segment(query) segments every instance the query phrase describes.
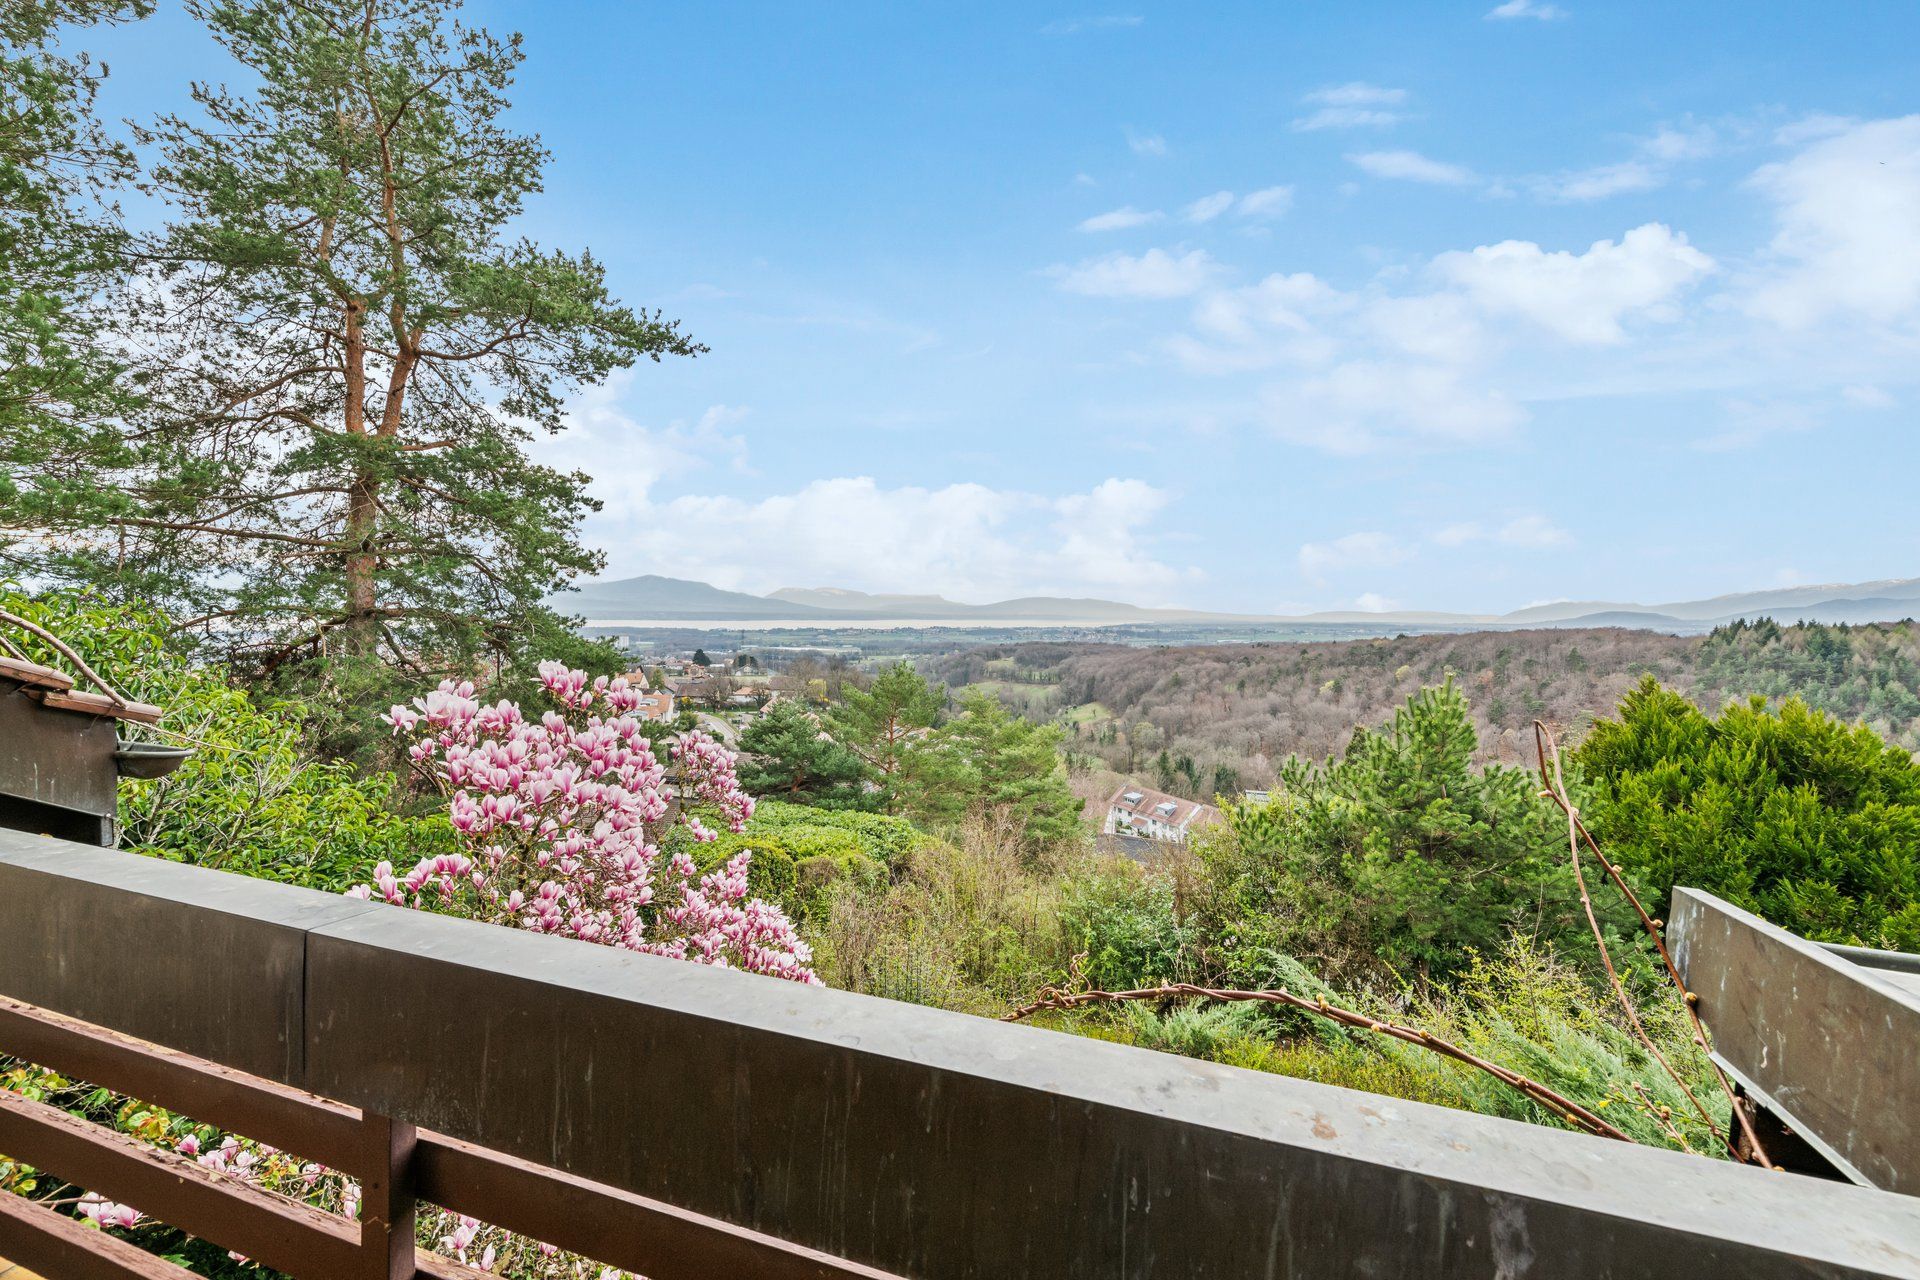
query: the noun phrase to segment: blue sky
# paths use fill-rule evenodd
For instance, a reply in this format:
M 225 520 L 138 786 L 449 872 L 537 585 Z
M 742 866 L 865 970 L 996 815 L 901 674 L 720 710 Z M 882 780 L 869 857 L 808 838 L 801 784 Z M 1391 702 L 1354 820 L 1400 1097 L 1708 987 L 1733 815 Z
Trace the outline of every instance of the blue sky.
M 591 471 L 608 509 L 588 526 L 614 574 L 658 572 L 749 590 L 829 584 L 975 599 L 1062 592 L 1249 611 L 1395 607 L 1498 611 L 1552 598 L 1680 599 L 1769 585 L 1919 575 L 1920 85 L 1912 75 L 1920 12 L 1912 3 L 1663 5 L 1569 0 L 1466 4 L 967 5 L 487 3 L 468 16 L 527 36 L 515 117 L 556 155 L 526 230 L 551 245 L 594 250 L 622 298 L 679 316 L 711 355 L 639 370 L 579 397 L 571 430 L 543 455 Z M 139 29 L 101 41 L 115 74 L 103 105 L 122 116 L 178 106 L 182 76 L 225 77 L 220 53 L 171 8 Z

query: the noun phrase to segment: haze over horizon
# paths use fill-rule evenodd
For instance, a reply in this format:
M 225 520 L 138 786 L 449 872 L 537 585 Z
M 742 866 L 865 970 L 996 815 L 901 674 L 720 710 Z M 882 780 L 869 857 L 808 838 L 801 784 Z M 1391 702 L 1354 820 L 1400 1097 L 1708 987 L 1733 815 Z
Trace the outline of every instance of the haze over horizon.
M 515 111 L 555 152 L 548 187 L 523 220 L 541 242 L 591 246 L 620 297 L 679 318 L 711 354 L 627 373 L 576 400 L 568 433 L 537 446 L 545 461 L 590 472 L 607 509 L 586 526 L 612 577 L 652 572 L 756 592 L 813 583 L 972 600 L 1063 594 L 1264 615 L 1383 608 L 1495 613 L 1547 599 L 1682 600 L 1793 582 L 1850 583 L 1917 572 L 1920 529 L 1905 519 L 1920 464 L 1920 87 L 1911 74 L 1920 7 L 1865 2 L 1842 25 L 1810 21 L 1804 8 L 1585 2 L 1294 8 L 1146 4 L 1101 10 L 990 4 L 942 11 L 858 3 L 802 12 L 746 3 L 647 10 L 603 0 L 551 7 L 483 0 L 470 20 L 527 36 Z M 102 114 L 145 117 L 181 104 L 182 75 L 228 76 L 219 51 L 166 4 L 152 20 L 94 41 L 112 64 Z

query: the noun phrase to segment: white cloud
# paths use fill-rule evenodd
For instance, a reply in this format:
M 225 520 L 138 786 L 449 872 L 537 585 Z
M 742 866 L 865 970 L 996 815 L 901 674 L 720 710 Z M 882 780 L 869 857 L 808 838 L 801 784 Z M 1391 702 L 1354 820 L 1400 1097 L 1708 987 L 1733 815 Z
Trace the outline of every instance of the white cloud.
M 1663 124 L 1641 144 L 1641 149 L 1654 159 L 1669 162 L 1703 159 L 1713 154 L 1719 143 L 1718 132 L 1710 126 L 1702 125 L 1678 127 Z
M 1120 593 L 1172 587 L 1197 576 L 1155 558 L 1146 535 L 1171 500 L 1171 494 L 1139 480 L 1112 478 L 1086 492 L 1052 497 L 964 482 L 933 489 L 911 486 L 884 488 L 869 476 L 817 480 L 794 492 L 751 501 L 720 495 L 685 495 L 656 506 L 631 525 L 616 550 L 617 572 L 647 571 L 702 580 L 733 589 L 763 591 L 797 582 L 825 582 L 867 590 L 920 591 L 931 585 L 959 599 L 984 600 L 1027 594 Z
M 1381 87 L 1364 82 L 1352 82 L 1317 90 L 1304 96 L 1303 101 L 1318 109 L 1291 122 L 1294 131 L 1312 131 L 1331 128 L 1382 127 L 1394 124 L 1405 118 L 1404 112 L 1397 110 L 1407 100 L 1407 92 L 1403 89 Z
M 1788 328 L 1803 328 L 1837 312 L 1884 323 L 1910 318 L 1920 306 L 1920 146 L 1920 114 L 1863 123 L 1823 121 L 1824 134 L 1788 160 L 1763 167 L 1752 176 L 1751 185 L 1775 205 L 1778 224 L 1764 275 L 1748 300 L 1749 313 Z
M 1626 161 L 1563 174 L 1539 181 L 1537 188 L 1542 198 L 1562 202 L 1586 202 L 1607 198 L 1614 195 L 1654 189 L 1664 184 L 1666 177 L 1664 172 L 1640 161 Z
M 1636 142 L 1631 159 L 1532 179 L 1529 184 L 1540 200 L 1565 203 L 1588 202 L 1619 195 L 1656 189 L 1666 184 L 1675 165 L 1708 157 L 1719 148 L 1719 134 L 1712 126 L 1691 124 L 1679 126 L 1663 124 L 1651 135 Z
M 1235 197 L 1233 192 L 1223 190 L 1197 199 L 1185 207 L 1181 214 L 1189 221 L 1196 223 L 1205 223 L 1213 220 L 1232 207 Z
M 1138 27 L 1144 22 L 1143 16 L 1130 14 L 1108 14 L 1072 19 L 1055 20 L 1040 28 L 1040 34 L 1052 37 L 1068 36 L 1098 30 Z
M 1363 592 L 1355 599 L 1354 606 L 1357 611 L 1371 613 L 1386 613 L 1395 610 L 1399 601 L 1376 592 Z
M 1231 209 L 1238 217 L 1254 220 L 1274 219 L 1283 215 L 1291 208 L 1294 191 L 1291 185 L 1275 185 L 1251 192 L 1237 198 L 1232 191 L 1219 191 L 1193 201 L 1182 210 L 1182 216 L 1192 223 L 1210 223 Z
M 1361 81 L 1357 81 L 1339 85 L 1325 87 L 1306 94 L 1303 99 L 1306 103 L 1337 106 L 1388 106 L 1403 104 L 1409 95 L 1405 89 L 1384 87 Z
M 1525 410 L 1500 392 L 1476 387 L 1457 369 L 1431 364 L 1372 359 L 1347 360 L 1320 374 L 1271 385 L 1262 392 L 1266 424 L 1281 437 L 1331 453 L 1351 455 L 1378 451 L 1390 445 L 1453 445 L 1486 443 L 1504 437 L 1528 418 Z
M 1676 318 L 1672 300 L 1684 288 L 1716 269 L 1714 261 L 1661 223 L 1649 223 L 1627 232 L 1618 243 L 1601 239 L 1582 254 L 1543 251 L 1536 243 L 1511 240 L 1465 252 L 1446 252 L 1434 259 L 1434 271 L 1490 312 L 1518 315 L 1574 343 L 1611 344 L 1625 340 L 1622 320 L 1634 315 L 1662 321 Z
M 1486 352 L 1487 341 L 1479 312 L 1467 298 L 1451 292 L 1371 298 L 1360 313 L 1368 330 L 1402 354 L 1456 366 L 1471 364 Z
M 1140 227 L 1160 221 L 1164 215 L 1158 211 L 1138 210 L 1129 205 L 1090 217 L 1079 223 L 1077 229 L 1082 232 L 1100 232 Z
M 1569 16 L 1566 10 L 1550 3 L 1544 3 L 1540 0 L 1506 0 L 1484 15 L 1486 20 L 1500 20 L 1528 18 L 1544 21 L 1556 20 Z
M 1283 215 L 1290 209 L 1293 198 L 1293 187 L 1286 185 L 1275 185 L 1252 192 L 1240 198 L 1235 211 L 1240 216 L 1250 218 L 1274 218 Z
M 1126 135 L 1129 147 L 1136 155 L 1158 158 L 1167 156 L 1170 150 L 1164 138 L 1159 133 L 1141 134 L 1129 130 Z
M 633 370 L 614 373 L 605 383 L 585 389 L 567 411 L 566 428 L 556 436 L 537 432 L 530 449 L 538 463 L 563 470 L 585 472 L 593 477 L 588 491 L 604 504 L 602 512 L 589 517 L 589 524 L 618 523 L 647 508 L 655 487 L 664 480 L 680 478 L 722 462 L 737 472 L 747 469 L 748 449 L 744 437 L 729 430 L 747 417 L 747 409 L 723 405 L 709 406 L 695 422 L 675 421 L 657 429 L 644 426 L 624 410 L 620 403 L 635 379 Z M 606 465 L 609 458 L 618 458 L 618 466 Z
M 1178 335 L 1169 342 L 1174 356 L 1193 373 L 1217 374 L 1264 368 L 1283 361 L 1311 365 L 1328 363 L 1337 349 L 1319 327 L 1322 318 L 1351 308 L 1351 298 L 1305 272 L 1272 274 L 1254 285 L 1209 291 L 1197 302 L 1191 321 L 1202 336 Z
M 1164 299 L 1191 296 L 1206 287 L 1217 274 L 1217 263 L 1203 250 L 1195 249 L 1177 255 L 1155 247 L 1138 256 L 1118 252 L 1082 262 L 1072 268 L 1054 267 L 1050 272 L 1064 290 L 1089 296 Z
M 1348 155 L 1347 160 L 1374 177 L 1442 185 L 1467 185 L 1476 181 L 1471 171 L 1458 165 L 1430 159 L 1410 150 L 1392 150 Z
M 1731 452 L 1748 448 L 1776 436 L 1813 430 L 1822 425 L 1822 413 L 1809 405 L 1789 399 L 1763 397 L 1735 397 L 1723 403 L 1724 425 L 1719 432 L 1693 440 L 1692 448 L 1708 453 Z
M 1861 384 L 1842 387 L 1841 396 L 1850 404 L 1859 408 L 1878 410 L 1896 407 L 1898 401 L 1892 395 L 1882 388 L 1874 385 Z
M 1550 549 L 1572 545 L 1572 536 L 1543 515 L 1529 515 L 1516 518 L 1498 526 L 1489 527 L 1477 522 L 1467 522 L 1448 526 L 1434 533 L 1430 540 L 1441 547 L 1455 548 L 1475 543 L 1491 543 L 1519 549 Z
M 1413 555 L 1413 549 L 1387 533 L 1376 531 L 1355 532 L 1329 542 L 1307 543 L 1298 548 L 1297 560 L 1302 573 L 1317 582 L 1323 582 L 1329 573 L 1358 569 L 1377 569 L 1403 563 Z

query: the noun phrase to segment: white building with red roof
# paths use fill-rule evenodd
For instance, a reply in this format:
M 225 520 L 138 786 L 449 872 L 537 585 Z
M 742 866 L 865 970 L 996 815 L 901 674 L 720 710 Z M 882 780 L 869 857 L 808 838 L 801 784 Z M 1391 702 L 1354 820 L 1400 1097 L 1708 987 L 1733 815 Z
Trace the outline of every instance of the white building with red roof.
M 1213 806 L 1129 783 L 1120 788 L 1109 802 L 1103 828 L 1105 833 L 1130 835 L 1172 843 L 1185 843 L 1192 831 L 1221 819 L 1221 812 Z

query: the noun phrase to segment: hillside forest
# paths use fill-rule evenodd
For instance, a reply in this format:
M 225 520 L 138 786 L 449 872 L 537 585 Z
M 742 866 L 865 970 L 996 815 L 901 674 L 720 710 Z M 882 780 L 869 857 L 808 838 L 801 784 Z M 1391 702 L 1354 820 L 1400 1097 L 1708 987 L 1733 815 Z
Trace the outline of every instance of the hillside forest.
M 1103 798 L 1125 776 L 1195 799 L 1272 787 L 1289 756 L 1324 759 L 1343 750 L 1356 725 L 1379 722 L 1411 693 L 1451 678 L 1468 697 L 1480 763 L 1530 764 L 1534 761 L 1533 720 L 1543 720 L 1569 742 L 1577 742 L 1648 675 L 1707 709 L 1755 695 L 1777 700 L 1792 697 L 1844 721 L 1865 723 L 1889 742 L 1920 751 L 1920 624 L 1782 626 L 1765 619 L 1722 626 L 1703 636 L 1682 637 L 1629 629 L 1530 630 L 1426 635 L 1326 643 L 1287 643 L 1149 648 L 1091 644 L 991 645 L 942 656 L 925 669 L 951 688 L 987 691 L 1032 720 L 1060 725 L 1083 795 Z
M 570 398 L 620 372 L 706 350 L 669 316 L 615 297 L 592 253 L 532 244 L 519 233 L 551 157 L 512 112 L 522 41 L 458 21 L 449 0 L 183 0 L 234 82 L 192 85 L 190 110 L 120 126 L 101 118 L 93 32 L 150 18 L 149 0 L 11 0 L 0 12 L 0 649 L 28 714 L 72 715 L 26 679 L 93 679 L 129 740 L 192 748 L 175 773 L 119 782 L 119 875 L 136 880 L 145 857 L 354 897 L 365 911 L 422 911 L 534 934 L 558 966 L 590 945 L 724 968 L 801 1009 L 819 985 L 1188 1057 L 1715 1158 L 1737 1154 L 1730 1094 L 1625 887 L 1662 917 L 1675 886 L 1697 886 L 1811 939 L 1920 951 L 1920 633 L 1915 626 L 1736 626 L 1694 640 L 1623 631 L 1545 631 L 1163 649 L 1026 643 L 794 679 L 764 709 L 658 719 L 620 654 L 544 603 L 606 558 L 581 540 L 591 477 L 538 465 L 528 441 L 565 427 Z M 60 1109 L 181 1178 L 225 1177 L 349 1220 L 362 1208 L 356 1179 L 239 1133 L 0 1052 L 0 1102 Z M 0 1149 L 0 1198 L 209 1277 L 273 1276 L 256 1262 Z M 419 1246 L 503 1280 L 627 1280 L 624 1272 L 424 1203 Z M 1139 859 L 1108 852 L 1083 804 L 1125 776 L 1222 802 L 1221 820 Z M 1539 773 L 1534 720 L 1564 747 L 1564 784 Z M 1571 808 L 1583 813 L 1618 882 L 1568 840 Z M 1235 1001 L 1166 990 L 1177 983 L 1286 1001 Z M 460 1009 L 505 1028 L 526 1009 Z M 183 965 L 226 959 L 182 940 Z

